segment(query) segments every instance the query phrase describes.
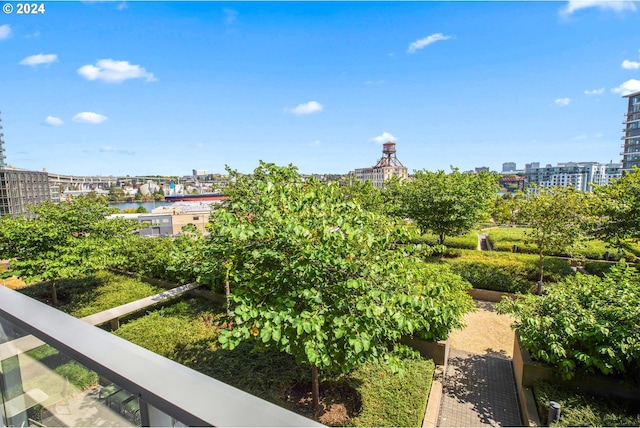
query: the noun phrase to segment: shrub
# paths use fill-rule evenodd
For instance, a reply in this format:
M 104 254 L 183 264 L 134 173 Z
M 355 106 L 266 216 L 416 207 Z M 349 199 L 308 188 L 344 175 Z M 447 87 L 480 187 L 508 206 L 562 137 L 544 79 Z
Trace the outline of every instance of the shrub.
M 518 252 L 528 254 L 536 254 L 537 252 L 535 245 L 526 242 L 525 232 L 527 228 L 517 227 L 507 227 L 505 228 L 493 228 L 487 231 L 488 237 L 492 245 L 493 251 L 500 251 L 511 252 L 514 244 L 518 246 Z M 615 248 L 601 240 L 593 239 L 592 240 L 584 241 L 577 244 L 576 253 L 588 259 L 597 260 L 603 259 L 605 252 L 609 252 L 610 260 L 618 260 L 622 258 L 628 258 L 632 259 L 640 255 L 640 245 L 637 243 L 625 246 L 627 248 Z M 565 251 L 559 251 L 551 254 L 555 256 L 570 257 L 573 256 Z
M 614 263 L 597 261 L 588 261 L 584 263 L 584 268 L 589 274 L 596 275 L 600 277 L 604 277 L 604 274 L 610 272 L 612 266 L 614 266 Z
M 512 254 L 493 252 L 461 251 L 462 255 L 458 258 L 442 259 L 451 265 L 452 271 L 458 274 L 476 288 L 515 293 L 520 292 L 524 293 L 534 287 L 538 278 L 538 257 L 532 255 Z M 551 258 L 546 258 L 544 262 L 547 280 L 553 282 L 574 274 L 567 262 L 563 260 Z
M 473 250 L 477 249 L 478 243 L 478 236 L 476 232 L 470 232 L 465 235 L 457 236 L 446 236 L 444 245 L 449 248 L 468 249 Z M 439 245 L 439 239 L 437 235 L 428 233 L 423 235 L 422 235 L 420 239 L 421 243 L 427 244 L 432 246 Z
M 609 375 L 620 375 L 633 372 L 640 361 L 640 335 L 637 328 L 640 323 L 640 275 L 636 269 L 621 262 L 602 278 L 596 276 L 579 274 L 547 288 L 544 296 L 525 295 L 515 300 L 505 299 L 498 306 L 499 313 L 509 313 L 515 318 L 514 327 L 519 332 L 523 346 L 529 350 L 534 359 L 556 366 L 563 378 L 570 379 L 580 370 Z
M 550 401 L 554 401 L 561 405 L 561 416 L 558 422 L 551 423 L 551 427 L 560 426 L 578 427 L 583 426 L 595 426 L 599 427 L 610 426 L 638 426 L 640 414 L 637 413 L 637 404 L 617 399 L 613 400 L 588 394 L 559 384 L 545 381 L 540 381 L 535 383 L 533 388 L 537 407 L 543 424 L 549 425 L 547 418 Z

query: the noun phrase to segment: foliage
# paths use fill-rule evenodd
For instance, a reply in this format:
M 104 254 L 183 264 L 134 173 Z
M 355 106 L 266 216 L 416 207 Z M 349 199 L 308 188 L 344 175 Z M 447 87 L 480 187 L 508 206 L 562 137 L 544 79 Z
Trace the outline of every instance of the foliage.
M 547 293 L 542 296 L 526 295 L 514 300 L 504 300 L 498 305 L 499 313 L 510 313 L 516 320 L 512 326 L 520 335 L 523 346 L 530 351 L 532 358 L 556 366 L 563 378 L 572 378 L 579 369 L 608 375 L 626 373 L 640 362 L 640 282 L 640 275 L 635 268 L 629 267 L 622 261 L 602 278 L 580 274 L 547 288 Z
M 516 224 L 517 222 L 518 203 L 523 197 L 522 192 L 515 193 L 517 194 L 508 193 L 501 195 L 497 195 L 493 201 L 493 203 L 490 212 L 491 217 L 496 224 L 507 225 Z
M 136 279 L 106 271 L 100 271 L 91 276 L 74 279 L 59 280 L 57 288 L 60 298 L 64 302 L 59 309 L 73 316 L 80 318 L 156 294 L 163 290 L 161 287 L 151 285 Z M 47 283 L 40 283 L 18 290 L 24 294 L 39 299 L 47 298 Z
M 425 170 L 417 171 L 414 180 L 403 185 L 401 192 L 401 198 L 403 210 L 409 218 L 413 219 L 423 233 L 430 231 L 438 235 L 441 243 L 445 243 L 445 237 L 465 234 L 473 228 L 476 223 L 486 217 L 497 189 L 498 175 L 484 172 L 477 174 L 460 173 L 455 167 L 448 175 L 444 171 L 430 172 Z
M 113 186 L 115 187 L 110 187 L 107 197 L 108 201 L 113 202 L 118 202 L 123 201 L 126 199 L 126 195 L 124 190 L 122 188 Z
M 525 224 L 530 227 L 525 232 L 525 243 L 533 244 L 536 248 L 539 256 L 539 280 L 544 281 L 544 257 L 555 252 L 568 250 L 575 246 L 584 235 L 585 228 L 586 208 L 584 193 L 579 191 L 572 187 L 558 187 L 554 187 L 534 189 L 535 191 L 530 193 L 519 204 L 517 217 L 520 224 Z
M 244 340 L 251 340 L 258 349 L 272 346 L 313 367 L 346 372 L 368 360 L 385 361 L 397 369 L 401 368 L 400 361 L 391 351 L 403 335 L 414 334 L 427 338 L 440 339 L 462 324 L 463 315 L 473 309 L 472 301 L 465 291 L 468 285 L 444 267 L 427 265 L 419 260 L 412 246 L 395 246 L 396 241 L 406 241 L 410 236 L 406 228 L 377 213 L 363 210 L 355 201 L 346 201 L 335 183 L 323 184 L 314 180 L 302 181 L 295 169 L 260 163 L 252 182 L 243 182 L 243 189 L 254 189 L 244 194 L 245 199 L 232 199 L 231 208 L 216 210 L 209 225 L 210 237 L 207 243 L 228 261 L 235 327 L 220 334 L 220 342 L 231 350 Z
M 138 213 L 146 213 L 149 211 L 142 205 L 141 205 L 135 209 L 135 212 Z
M 478 246 L 478 233 L 474 231 L 463 235 L 447 237 L 446 247 L 453 248 L 476 250 Z M 439 236 L 429 233 L 425 233 L 420 239 L 414 240 L 411 242 L 422 243 L 432 246 L 439 245 Z
M 381 190 L 373 186 L 372 181 L 361 182 L 354 179 L 350 184 L 340 187 L 341 191 L 344 195 L 346 200 L 355 202 L 360 205 L 363 209 L 380 213 L 385 213 L 385 206 Z
M 494 251 L 512 251 L 513 245 L 517 245 L 519 253 L 537 254 L 537 248 L 532 242 L 528 242 L 526 236 L 527 229 L 522 227 L 502 227 L 488 229 L 488 236 L 491 242 Z M 580 244 L 579 253 L 586 258 L 591 259 L 602 259 L 607 250 L 611 260 L 619 260 L 620 258 L 635 257 L 640 254 L 640 245 L 636 244 L 631 244 L 624 247 L 626 248 L 615 248 L 611 245 L 597 239 L 588 239 L 584 238 Z M 572 252 L 565 249 L 558 249 L 554 250 L 550 250 L 549 255 L 570 257 Z
M 607 186 L 596 186 L 593 192 L 595 196 L 592 206 L 593 212 L 597 219 L 594 229 L 594 233 L 603 240 L 617 245 L 640 240 L 640 169 L 635 167 L 632 171 L 625 173 L 620 179 L 612 180 Z
M 450 265 L 453 272 L 458 274 L 476 288 L 515 293 L 518 292 L 525 293 L 534 288 L 538 273 L 537 258 L 531 255 L 491 252 L 466 251 L 462 250 L 460 257 L 441 259 Z M 545 258 L 545 271 L 547 271 L 547 280 L 554 282 L 575 274 L 565 260 L 550 258 Z
M 241 344 L 233 350 L 221 349 L 218 345 L 217 339 L 219 332 L 218 326 L 224 319 L 223 311 L 199 299 L 183 299 L 170 302 L 144 316 L 125 323 L 114 334 L 221 381 L 281 406 L 295 410 L 295 404 L 286 398 L 293 385 L 308 382 L 308 367 L 295 362 L 293 356 L 271 349 L 256 353 L 249 342 Z M 391 372 L 385 364 L 368 363 L 347 375 L 324 373 L 322 378 L 328 382 L 338 383 L 354 387 L 362 399 L 362 407 L 359 416 L 348 421 L 350 426 L 419 426 L 424 412 L 424 401 L 428 394 L 433 373 L 433 361 L 418 359 L 414 360 L 404 359 L 405 376 Z
M 584 263 L 584 268 L 588 273 L 592 275 L 596 275 L 600 277 L 604 277 L 605 273 L 608 273 L 615 264 L 610 262 L 589 261 Z
M 555 383 L 544 381 L 535 382 L 533 389 L 539 414 L 545 419 L 547 415 L 550 401 L 554 401 L 561 405 L 560 421 L 549 424 L 553 427 L 558 427 L 562 426 L 571 427 L 589 426 L 596 427 L 638 426 L 640 415 L 637 410 L 637 402 L 633 403 L 618 399 L 614 400 L 592 395 Z M 548 425 L 548 421 L 542 420 L 543 424 Z
M 4 217 L 0 219 L 0 258 L 5 259 L 12 259 L 9 273 L 18 276 L 27 282 L 38 281 L 48 281 L 52 284 L 53 300 L 56 305 L 55 281 L 62 278 L 70 278 L 84 276 L 108 266 L 112 262 L 114 245 L 118 240 L 126 237 L 137 227 L 137 223 L 119 218 L 107 219 L 106 216 L 116 211 L 103 201 L 80 197 L 70 201 L 56 204 L 47 202 L 35 207 L 31 207 L 26 217 Z
M 427 399 L 431 386 L 435 366 L 432 360 L 417 359 L 407 360 L 403 361 L 406 371 L 404 375 L 394 373 L 387 367 L 372 363 L 368 363 L 360 367 L 350 374 L 348 383 L 354 384 L 362 399 L 362 410 L 359 415 L 349 421 L 348 426 L 361 426 L 366 427 L 379 426 L 420 427 L 426 409 Z

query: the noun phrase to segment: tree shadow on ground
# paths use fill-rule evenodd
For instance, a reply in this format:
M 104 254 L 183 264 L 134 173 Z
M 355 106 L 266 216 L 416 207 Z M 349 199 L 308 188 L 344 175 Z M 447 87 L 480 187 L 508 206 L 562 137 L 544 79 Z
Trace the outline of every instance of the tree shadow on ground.
M 494 356 L 459 353 L 449 358 L 449 368 L 445 382 L 444 393 L 453 398 L 459 403 L 468 405 L 478 416 L 482 424 L 494 426 L 522 426 L 511 361 Z

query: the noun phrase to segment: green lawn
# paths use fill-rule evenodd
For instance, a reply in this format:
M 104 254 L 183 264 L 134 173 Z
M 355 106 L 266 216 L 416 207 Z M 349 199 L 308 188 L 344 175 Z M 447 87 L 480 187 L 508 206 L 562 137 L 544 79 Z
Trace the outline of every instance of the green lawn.
M 526 242 L 525 234 L 526 228 L 518 227 L 502 227 L 500 228 L 493 228 L 485 230 L 491 242 L 494 251 L 502 251 L 511 252 L 514 244 L 518 246 L 518 252 L 532 254 L 537 252 L 535 245 Z M 579 243 L 576 249 L 577 253 L 589 259 L 602 259 L 605 252 L 609 251 L 612 260 L 617 260 L 623 257 L 629 259 L 640 255 L 640 244 L 636 243 L 631 245 L 628 253 L 624 250 L 614 248 L 602 241 L 596 239 Z M 552 255 L 569 257 L 570 255 L 565 252 L 560 251 Z
M 477 249 L 478 243 L 478 235 L 476 231 L 472 231 L 464 235 L 458 236 L 446 236 L 444 244 L 449 248 L 468 249 L 474 250 Z M 439 237 L 434 234 L 427 233 L 421 237 L 425 244 L 432 245 L 438 245 L 438 241 Z
M 633 426 L 637 427 L 640 422 L 640 413 L 637 402 L 633 403 L 619 399 L 608 399 L 596 396 L 550 382 L 537 382 L 533 388 L 539 414 L 543 425 L 548 426 L 547 418 L 550 401 L 554 401 L 561 405 L 561 416 L 559 422 L 550 423 L 552 427 L 580 427 Z
M 116 335 L 224 382 L 283 407 L 300 412 L 292 396 L 296 386 L 310 383 L 310 368 L 297 363 L 291 356 L 272 350 L 252 354 L 250 343 L 245 343 L 231 351 L 220 349 L 217 342 L 219 331 L 217 327 L 223 320 L 222 309 L 200 299 L 185 299 L 166 304 L 142 317 L 131 320 L 116 331 Z M 405 360 L 407 370 L 404 375 L 394 374 L 383 364 L 368 364 L 347 375 L 324 373 L 321 380 L 324 384 L 332 384 L 344 388 L 355 390 L 360 401 L 360 413 L 347 422 L 353 426 L 420 426 L 426 406 L 426 399 L 430 390 L 434 367 L 432 360 L 414 360 Z

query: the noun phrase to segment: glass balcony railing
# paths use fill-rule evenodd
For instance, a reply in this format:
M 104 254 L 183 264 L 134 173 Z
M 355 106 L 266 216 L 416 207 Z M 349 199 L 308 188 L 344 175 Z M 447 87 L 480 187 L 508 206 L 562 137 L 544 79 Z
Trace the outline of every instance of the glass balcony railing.
M 0 419 L 4 427 L 83 426 L 263 426 L 321 426 L 315 422 L 176 363 L 5 287 L 0 286 Z

